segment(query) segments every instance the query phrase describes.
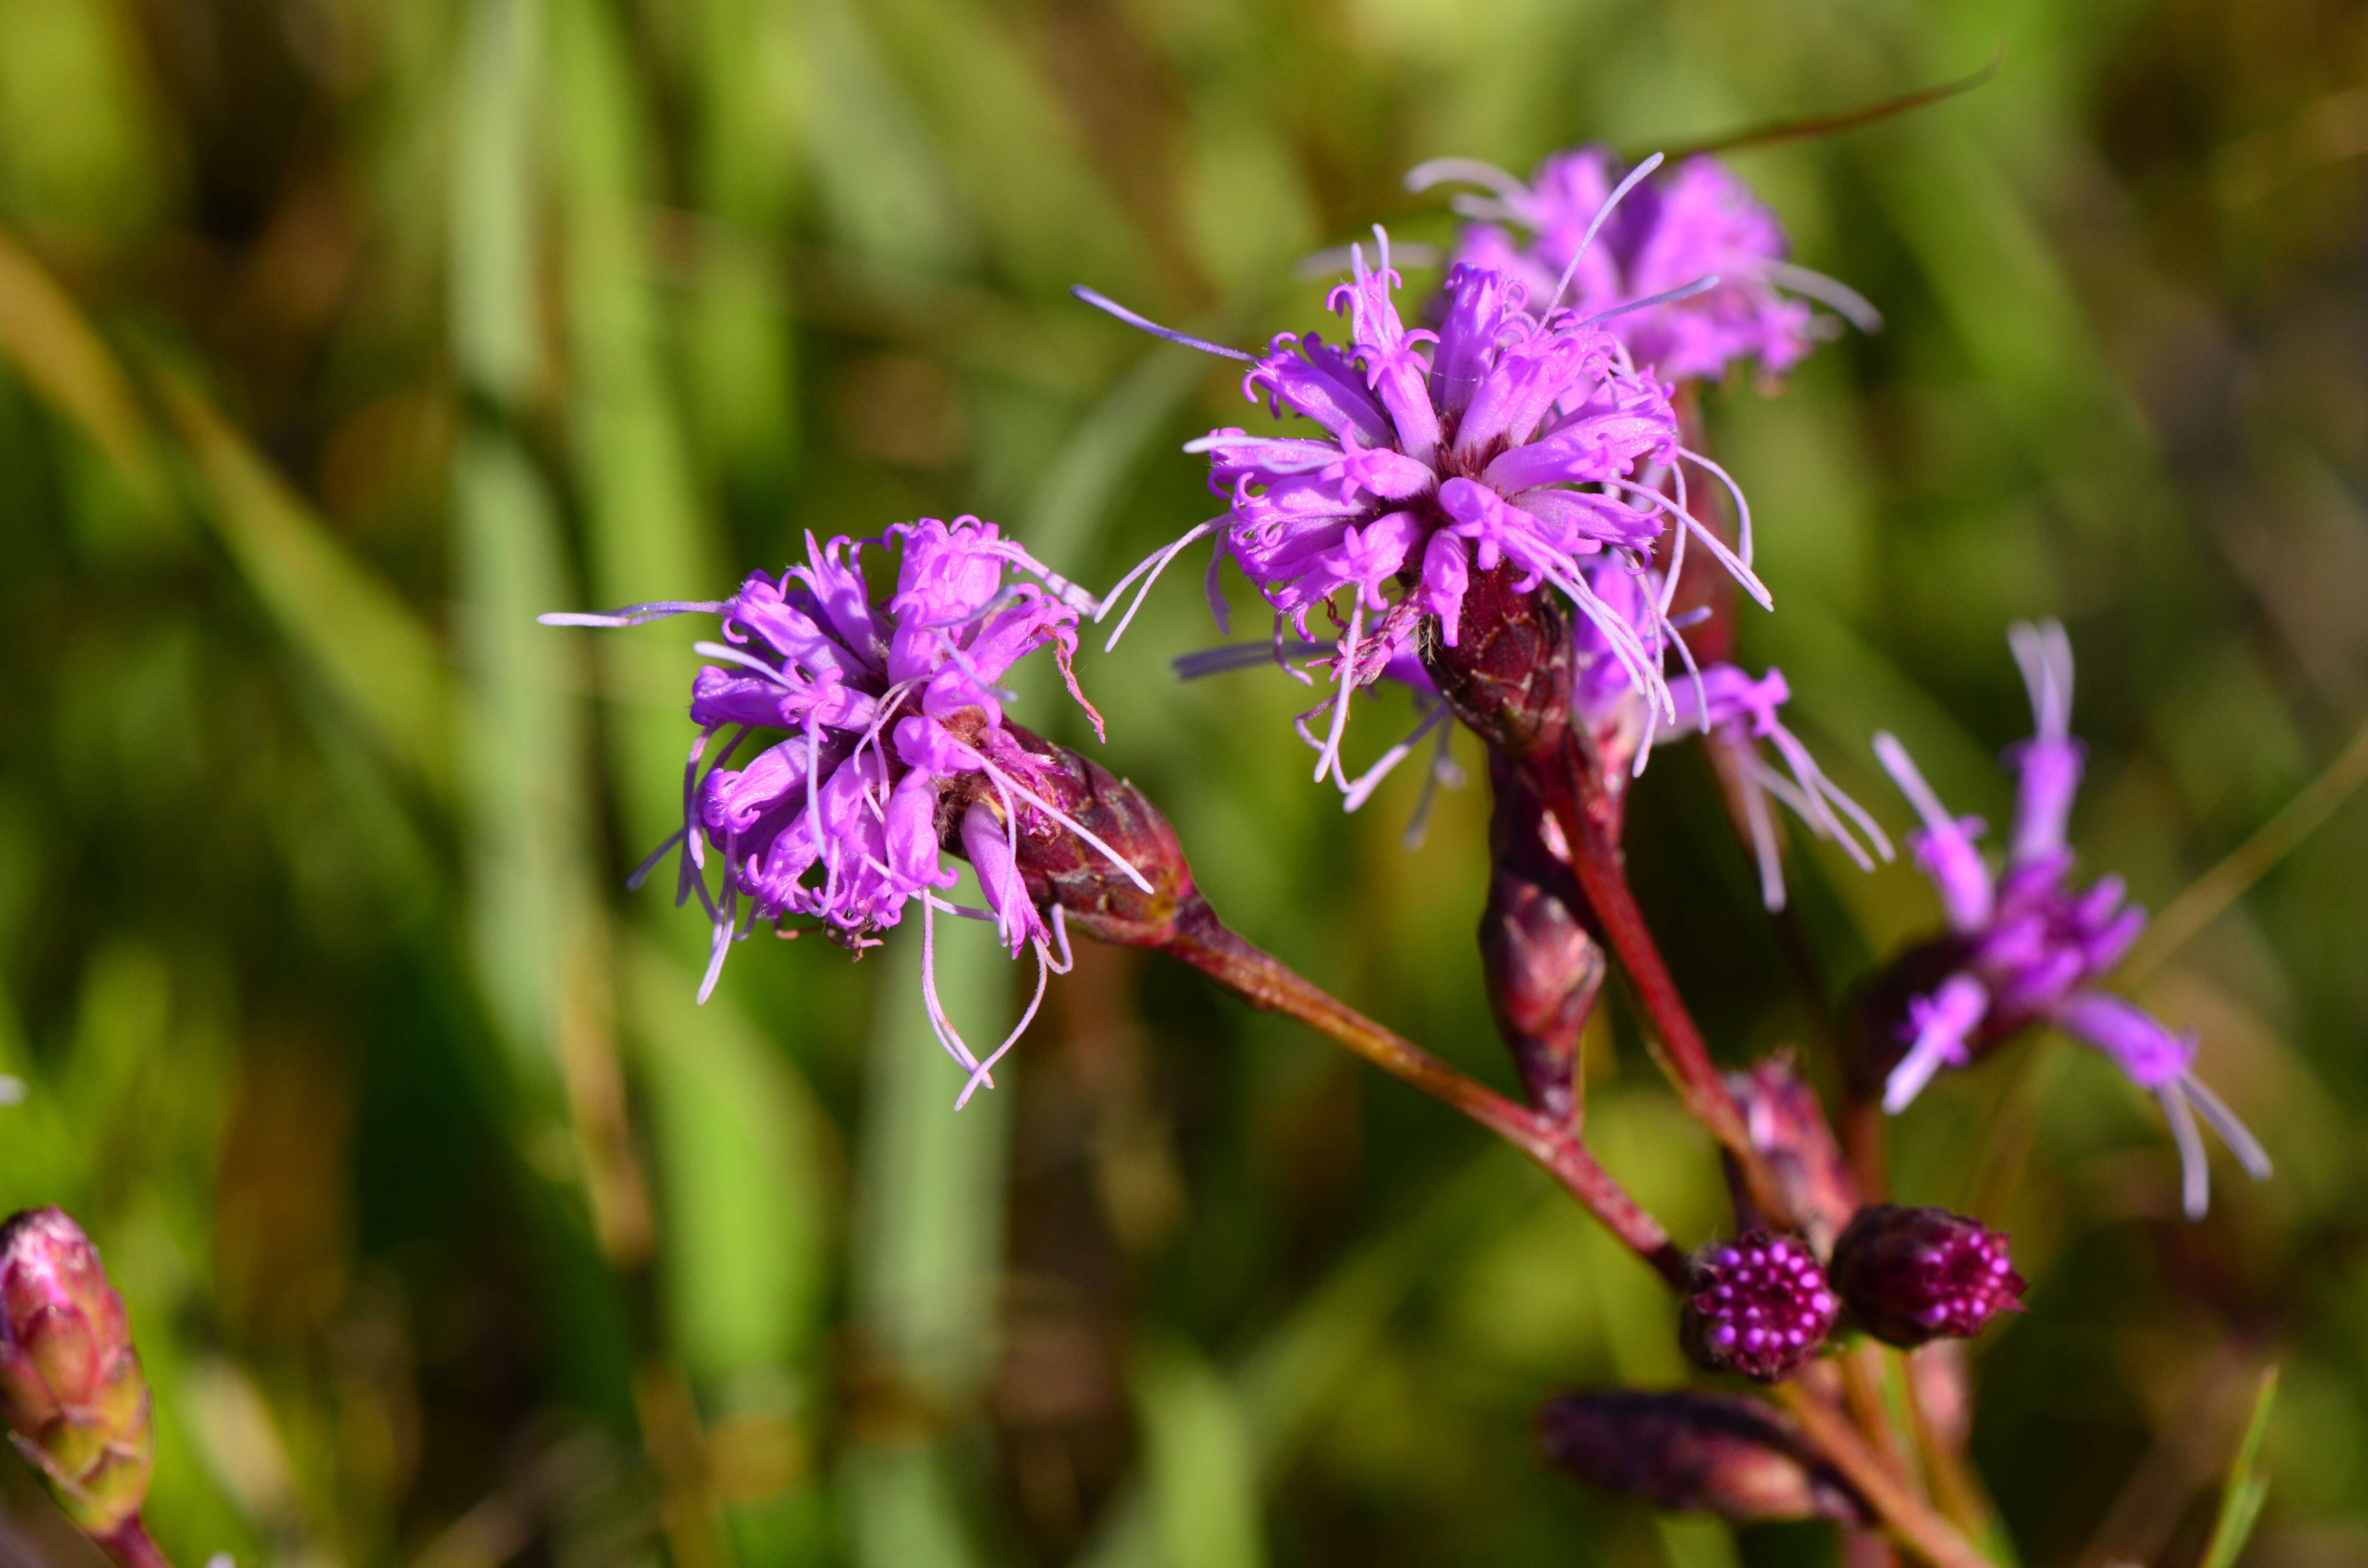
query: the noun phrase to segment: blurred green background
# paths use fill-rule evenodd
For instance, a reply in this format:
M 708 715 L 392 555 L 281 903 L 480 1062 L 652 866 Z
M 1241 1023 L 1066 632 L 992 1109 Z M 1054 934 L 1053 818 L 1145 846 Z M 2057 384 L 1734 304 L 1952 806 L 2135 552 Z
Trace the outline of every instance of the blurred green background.
M 1998 820 L 2009 797 L 1993 757 L 2028 724 L 2003 628 L 2047 613 L 2072 629 L 2091 766 L 2074 838 L 2158 912 L 2326 774 L 2368 710 L 2368 16 L 2332 0 L 1982 4 L 1345 0 L 0 0 L 0 1065 L 26 1088 L 0 1115 L 0 1202 L 66 1204 L 105 1249 L 157 1389 L 156 1534 L 181 1565 L 792 1565 L 1725 1564 L 1821 1562 L 1817 1532 L 1663 1524 L 1543 1471 L 1527 1424 L 1552 1388 L 1681 1376 L 1658 1287 L 1529 1170 L 1447 1112 L 1170 967 L 1086 950 L 996 1089 L 966 1108 L 919 1012 L 916 932 L 855 961 L 821 941 L 748 943 L 698 1009 L 702 922 L 621 878 L 677 817 L 689 623 L 599 636 L 537 629 L 536 611 L 715 594 L 821 535 L 974 510 L 1093 585 L 1213 509 L 1183 439 L 1243 414 L 1232 371 L 1133 335 L 1067 299 L 1075 280 L 1235 342 L 1318 324 L 1321 290 L 1293 266 L 1379 219 L 1410 240 L 1452 232 L 1401 172 L 1448 153 L 1510 166 L 1599 137 L 1634 152 L 1889 96 L 2008 57 L 1980 92 L 1871 130 L 1737 158 L 1814 265 L 1875 300 L 1889 329 L 1825 346 L 1776 398 L 1739 381 L 1710 400 L 1721 453 L 1754 499 L 1777 614 L 1746 623 L 1746 654 L 1787 669 L 1799 726 L 1844 785 L 1901 828 L 1865 739 L 1897 729 L 1950 800 Z M 2317 830 L 2183 944 L 2150 948 L 2138 994 L 2203 1038 L 2203 1067 L 2280 1161 L 2262 1188 L 2220 1162 L 2209 1222 L 2177 1221 L 2175 1161 L 2156 1113 L 2101 1060 L 2045 1038 L 1939 1085 L 1896 1130 L 1903 1190 L 2010 1228 L 2032 1309 L 1979 1345 L 1976 1454 L 2027 1563 L 2192 1562 L 2259 1367 L 2285 1367 L 2255 1565 L 2368 1562 L 2368 804 L 2311 810 L 2280 823 Z M 1300 688 L 1264 671 L 1179 687 L 1166 661 L 1213 640 L 1190 573 L 1178 571 L 1116 653 L 1080 660 L 1117 767 L 1167 806 L 1215 903 L 1247 935 L 1469 1070 L 1509 1085 L 1475 980 L 1486 790 L 1446 794 L 1418 851 L 1400 847 L 1414 778 L 1348 818 L 1287 728 Z M 1649 911 L 1729 1061 L 1813 1039 L 1701 757 L 1673 747 L 1641 786 L 1632 849 Z M 1612 1006 L 1599 1032 L 1590 1130 L 1684 1244 L 1724 1222 L 1711 1161 Z M 1938 917 L 1921 881 L 1797 848 L 1798 903 L 1835 992 Z M 1025 977 L 969 929 L 949 937 L 940 984 L 973 1035 L 998 1033 Z M 61 1562 L 81 1561 L 12 1466 L 7 1502 Z M 1078 741 L 1078 719 L 1038 670 L 1022 715 Z M 1371 756 L 1399 720 L 1376 703 L 1354 730 Z

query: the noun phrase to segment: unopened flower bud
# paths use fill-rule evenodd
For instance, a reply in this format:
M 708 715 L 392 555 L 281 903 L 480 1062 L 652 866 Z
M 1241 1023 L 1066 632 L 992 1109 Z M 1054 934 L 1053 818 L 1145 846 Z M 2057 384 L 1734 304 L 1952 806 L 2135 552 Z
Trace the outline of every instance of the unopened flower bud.
M 1888 1344 L 1911 1348 L 1939 1336 L 1971 1337 L 2000 1311 L 2019 1311 L 2025 1282 L 2011 1267 L 2006 1236 L 1941 1208 L 1884 1204 L 1861 1210 L 1838 1240 L 1833 1256 L 1833 1282 L 1852 1324 Z
M 1859 1524 L 1870 1516 L 1843 1478 L 1812 1454 L 1795 1428 L 1775 1412 L 1749 1398 L 1693 1392 L 1620 1391 L 1558 1395 L 1541 1410 L 1538 1425 L 1547 1459 L 1591 1485 L 1668 1510 L 1712 1513 L 1736 1523 L 1816 1518 Z
M 19 1212 L 0 1227 L 0 1406 L 17 1450 L 43 1475 L 63 1511 L 101 1543 L 126 1529 L 135 1530 L 153 1460 L 150 1397 L 131 1337 L 122 1300 L 108 1282 L 97 1251 L 70 1216 L 55 1207 Z
M 1583 920 L 1584 899 L 1562 846 L 1562 835 L 1517 769 L 1499 759 L 1491 767 L 1496 797 L 1491 830 L 1492 881 L 1480 927 L 1480 944 L 1490 1006 L 1534 1106 L 1558 1121 L 1568 1118 L 1574 1103 L 1579 1040 L 1600 992 L 1607 965 L 1602 949 Z
M 1788 1056 L 1777 1056 L 1726 1078 L 1728 1088 L 1742 1112 L 1747 1136 L 1764 1158 L 1790 1212 L 1820 1256 L 1829 1256 L 1834 1243 L 1861 1203 L 1861 1195 L 1813 1088 L 1799 1076 Z M 1731 1156 L 1726 1164 L 1739 1214 L 1748 1215 L 1751 1205 Z
M 1702 1248 L 1690 1260 L 1680 1325 L 1681 1342 L 1691 1358 L 1708 1369 L 1734 1371 L 1760 1381 L 1778 1381 L 1816 1356 L 1834 1324 L 1839 1304 L 1809 1246 L 1800 1238 L 1760 1231 Z
M 1016 725 L 1006 725 L 1020 747 L 1042 766 L 1039 780 L 1047 799 L 1074 826 L 1045 819 L 1032 820 L 1019 835 L 1015 862 L 1030 897 L 1045 912 L 1060 908 L 1068 926 L 1103 941 L 1124 946 L 1158 947 L 1171 935 L 1178 910 L 1199 902 L 1189 866 L 1172 827 L 1143 791 L 1072 749 L 1056 745 Z

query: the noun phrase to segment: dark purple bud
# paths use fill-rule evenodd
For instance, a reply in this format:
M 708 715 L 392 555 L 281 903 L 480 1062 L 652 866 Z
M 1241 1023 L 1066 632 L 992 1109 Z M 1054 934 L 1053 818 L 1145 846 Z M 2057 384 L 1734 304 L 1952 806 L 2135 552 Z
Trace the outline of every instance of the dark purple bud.
M 1557 1121 L 1566 1120 L 1573 1108 L 1580 1037 L 1600 993 L 1606 968 L 1605 953 L 1584 919 L 1585 902 L 1561 846 L 1562 835 L 1516 769 L 1499 759 L 1490 768 L 1496 795 L 1490 838 L 1495 869 L 1478 934 L 1492 1013 L 1513 1055 L 1532 1105 Z
M 2000 1311 L 2019 1311 L 2025 1282 L 2011 1267 L 2006 1236 L 1943 1209 L 1884 1204 L 1862 1209 L 1842 1233 L 1833 1254 L 1833 1282 L 1852 1324 L 1888 1344 L 1911 1348 L 1941 1336 L 1971 1337 Z
M 135 1525 L 145 1494 L 153 1457 L 149 1392 L 140 1369 L 120 1297 L 108 1284 L 97 1251 L 72 1219 L 58 1208 L 20 1211 L 0 1226 L 0 1406 L 17 1450 L 44 1478 L 63 1512 L 101 1542 Z
M 1787 1054 L 1761 1062 L 1748 1072 L 1729 1074 L 1725 1083 L 1743 1115 L 1746 1134 L 1763 1155 L 1790 1211 L 1819 1255 L 1826 1256 L 1861 1202 L 1857 1184 L 1841 1153 L 1814 1089 L 1799 1076 Z M 1731 1157 L 1726 1165 L 1741 1223 L 1747 1227 L 1758 1221 Z
M 1731 1242 L 1712 1243 L 1690 1259 L 1680 1324 L 1681 1344 L 1696 1363 L 1710 1369 L 1734 1371 L 1760 1381 L 1778 1381 L 1816 1356 L 1834 1324 L 1839 1304 L 1808 1244 L 1796 1237 L 1757 1230 Z
M 1792 1423 L 1750 1397 L 1691 1392 L 1622 1391 L 1559 1395 L 1543 1405 L 1538 1420 L 1546 1458 L 1591 1485 L 1668 1510 L 1711 1513 L 1737 1523 L 1817 1518 L 1860 1524 L 1870 1516 L 1843 1478 L 1814 1456 Z

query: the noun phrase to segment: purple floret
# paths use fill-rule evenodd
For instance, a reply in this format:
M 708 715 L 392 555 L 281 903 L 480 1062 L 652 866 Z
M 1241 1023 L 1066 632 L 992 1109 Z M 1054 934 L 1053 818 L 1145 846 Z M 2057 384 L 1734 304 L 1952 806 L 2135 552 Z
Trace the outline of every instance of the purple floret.
M 1791 369 L 1826 331 L 1806 301 L 1825 302 L 1867 330 L 1881 324 L 1873 306 L 1837 281 L 1788 262 L 1788 242 L 1773 213 L 1725 165 L 1702 154 L 1650 173 L 1607 219 L 1591 246 L 1587 233 L 1624 174 L 1611 150 L 1590 146 L 1549 156 L 1528 185 L 1487 165 L 1445 159 L 1413 171 L 1407 182 L 1417 188 L 1449 179 L 1485 185 L 1495 194 L 1458 198 L 1457 210 L 1486 221 L 1463 231 L 1451 259 L 1496 270 L 1526 284 L 1531 301 L 1567 304 L 1590 316 L 1678 290 L 1708 275 L 1718 282 L 1699 294 L 1612 316 L 1606 322 L 1638 363 L 1668 381 L 1718 380 L 1736 359 L 1753 359 L 1770 376 Z
M 688 611 L 719 615 L 723 641 L 694 645 L 712 661 L 694 679 L 690 715 L 699 727 L 684 774 L 685 823 L 635 875 L 635 881 L 678 846 L 677 903 L 697 896 L 714 925 L 711 958 L 699 997 L 711 994 L 732 943 L 762 926 L 804 921 L 853 949 L 870 946 L 918 898 L 930 947 L 937 912 L 991 918 L 1013 955 L 1032 945 L 1043 974 L 1066 968 L 1065 937 L 1030 902 L 1014 864 L 1019 834 L 1044 820 L 1078 834 L 1140 881 L 1139 873 L 1046 801 L 1038 761 L 1005 728 L 999 678 L 1025 654 L 1049 646 L 1081 705 L 1071 666 L 1082 595 L 975 517 L 892 525 L 879 540 L 807 540 L 808 558 L 775 577 L 757 572 L 726 601 L 647 604 L 604 615 L 547 614 L 545 624 L 622 627 Z M 1000 1050 L 978 1059 L 945 1017 L 924 964 L 930 1017 L 943 1044 L 971 1075 L 964 1100 L 1033 1016 L 1035 1003 Z M 966 911 L 940 896 L 959 880 L 946 855 L 955 848 L 974 864 L 987 908 Z M 874 602 L 862 573 L 865 551 L 897 552 L 896 586 L 884 602 Z
M 1730 1243 L 1714 1243 L 1694 1255 L 1688 1268 L 1680 1335 L 1693 1359 L 1709 1369 L 1734 1371 L 1760 1381 L 1778 1381 L 1816 1356 L 1833 1326 L 1840 1305 L 1808 1244 L 1796 1237 L 1756 1231 Z
M 2209 1176 L 2196 1118 L 2210 1122 L 2254 1179 L 2267 1179 L 2271 1165 L 2258 1141 L 2192 1070 L 2197 1045 L 2126 1000 L 2092 987 L 2129 949 L 2145 927 L 2145 911 L 2127 903 L 2121 880 L 2110 876 L 2081 891 L 2069 884 L 2074 858 L 2066 842 L 2066 824 L 2083 767 L 2081 745 L 2069 733 L 2074 660 L 2063 628 L 2053 621 L 2012 628 L 2009 640 L 2029 687 L 2036 733 L 2007 754 L 2019 777 L 2016 821 L 2002 869 L 1996 876 L 1975 845 L 1986 824 L 1950 813 L 1894 736 L 1877 734 L 1874 750 L 1925 823 L 1907 844 L 1940 894 L 1961 959 L 1930 990 L 1910 999 L 1898 1045 L 1905 1050 L 1884 1085 L 1885 1110 L 1902 1111 L 1942 1067 L 1963 1067 L 2027 1025 L 2050 1022 L 2106 1054 L 2162 1105 L 2181 1154 L 2185 1212 L 2199 1218 L 2208 1207 Z

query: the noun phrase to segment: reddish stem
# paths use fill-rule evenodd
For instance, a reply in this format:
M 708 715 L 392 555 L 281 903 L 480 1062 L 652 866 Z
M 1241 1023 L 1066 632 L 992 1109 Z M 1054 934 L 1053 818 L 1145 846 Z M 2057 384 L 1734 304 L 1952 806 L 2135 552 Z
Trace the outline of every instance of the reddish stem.
M 148 1534 L 139 1515 L 135 1514 L 113 1531 L 91 1537 L 121 1568 L 172 1568 L 171 1563 Z
M 1573 869 L 1607 939 L 1625 970 L 1639 1003 L 1659 1037 L 1663 1063 L 1687 1108 L 1736 1156 L 1755 1202 L 1772 1223 L 1790 1227 L 1793 1216 L 1761 1155 L 1755 1146 L 1633 895 L 1619 842 L 1620 801 L 1600 778 L 1600 768 L 1574 733 L 1556 753 L 1541 757 L 1530 770 L 1538 795 L 1561 825 L 1572 851 Z
M 1916 1495 L 1863 1438 L 1842 1414 L 1795 1382 L 1778 1386 L 1773 1392 L 1816 1445 L 1883 1520 L 1896 1540 L 1939 1568 L 1992 1568 L 1986 1558 L 1930 1506 Z
M 1593 1157 L 1582 1141 L 1564 1126 L 1500 1095 L 1336 999 L 1225 927 L 1206 903 L 1195 895 L 1178 909 L 1163 950 L 1207 973 L 1254 1005 L 1294 1017 L 1399 1078 L 1456 1109 L 1520 1149 L 1553 1176 L 1636 1255 L 1676 1288 L 1682 1280 L 1686 1259 L 1661 1227 Z

